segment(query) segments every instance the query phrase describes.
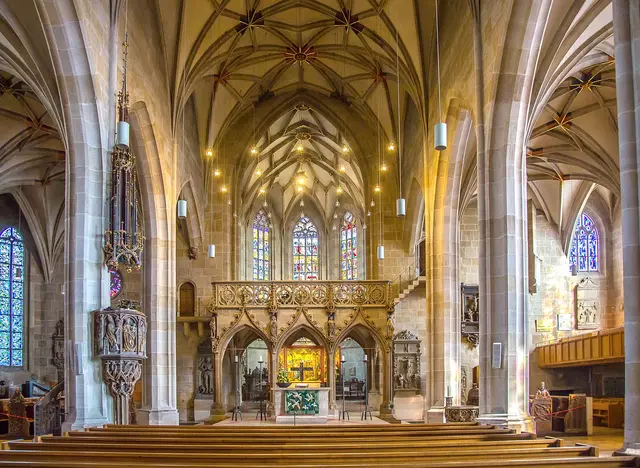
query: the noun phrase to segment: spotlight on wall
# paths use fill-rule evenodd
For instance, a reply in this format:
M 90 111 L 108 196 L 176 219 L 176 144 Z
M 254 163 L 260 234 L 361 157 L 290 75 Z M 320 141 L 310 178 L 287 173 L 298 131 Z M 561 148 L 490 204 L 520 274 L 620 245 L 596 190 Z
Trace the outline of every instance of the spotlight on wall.
M 183 219 L 187 217 L 187 201 L 183 199 L 179 199 L 177 205 L 178 218 Z

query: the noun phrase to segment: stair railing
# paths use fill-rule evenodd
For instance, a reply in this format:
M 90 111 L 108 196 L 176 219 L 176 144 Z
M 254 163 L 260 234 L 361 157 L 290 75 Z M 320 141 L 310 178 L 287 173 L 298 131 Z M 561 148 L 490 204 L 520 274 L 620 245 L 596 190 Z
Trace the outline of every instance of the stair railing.
M 412 263 L 404 269 L 401 272 L 392 282 L 392 292 L 394 298 L 398 298 L 400 294 L 404 291 L 420 276 L 424 274 L 420 269 L 419 263 L 419 259 L 415 259 Z
M 43 396 L 38 400 L 34 406 L 34 437 L 40 436 L 46 434 L 61 435 L 62 417 L 64 411 L 62 395 L 64 388 L 64 381 L 61 381 L 53 387 Z

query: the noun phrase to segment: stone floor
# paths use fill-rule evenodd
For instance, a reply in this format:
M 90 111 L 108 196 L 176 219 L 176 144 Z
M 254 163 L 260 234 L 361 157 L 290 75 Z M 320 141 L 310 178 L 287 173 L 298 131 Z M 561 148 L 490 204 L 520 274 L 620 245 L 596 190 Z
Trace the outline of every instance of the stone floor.
M 570 436 L 564 435 L 561 437 L 571 443 L 579 442 L 595 446 L 599 448 L 601 456 L 607 456 L 611 454 L 622 447 L 624 438 L 624 429 L 615 429 L 598 426 L 594 426 L 592 436 Z

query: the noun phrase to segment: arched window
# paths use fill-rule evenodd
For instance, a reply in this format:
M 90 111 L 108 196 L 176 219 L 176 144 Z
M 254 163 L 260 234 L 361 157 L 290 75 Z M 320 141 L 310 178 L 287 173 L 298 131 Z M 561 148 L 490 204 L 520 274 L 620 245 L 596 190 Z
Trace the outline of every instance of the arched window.
M 270 235 L 268 218 L 264 211 L 260 210 L 257 214 L 253 224 L 252 264 L 253 274 L 253 280 L 269 280 L 270 260 Z
M 306 216 L 302 216 L 294 227 L 293 232 L 293 280 L 317 280 L 319 267 L 319 241 L 317 228 L 313 222 Z
M 21 234 L 15 228 L 6 228 L 0 234 L 0 366 L 23 366 L 24 301 L 24 246 Z
M 358 280 L 358 257 L 356 220 L 352 213 L 346 212 L 342 220 L 342 224 L 340 232 L 341 269 L 341 280 Z
M 599 270 L 599 261 L 598 257 L 599 251 L 599 240 L 597 228 L 592 218 L 583 212 L 578 218 L 575 225 L 569 252 L 570 270 L 575 265 L 578 272 L 593 272 Z

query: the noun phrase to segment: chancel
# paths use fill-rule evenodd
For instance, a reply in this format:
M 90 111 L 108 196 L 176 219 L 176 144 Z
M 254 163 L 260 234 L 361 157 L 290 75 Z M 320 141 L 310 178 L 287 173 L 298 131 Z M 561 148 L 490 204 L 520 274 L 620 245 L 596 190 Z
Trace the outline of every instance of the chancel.
M 0 465 L 86 466 L 107 459 L 112 466 L 181 464 L 177 446 L 194 465 L 288 464 L 484 466 L 490 463 L 556 465 L 634 466 L 640 463 L 640 344 L 636 324 L 640 322 L 640 177 L 640 0 L 161 0 L 17 0 L 0 2 L 0 434 L 10 441 L 0 452 Z M 615 450 L 622 456 L 593 458 Z

